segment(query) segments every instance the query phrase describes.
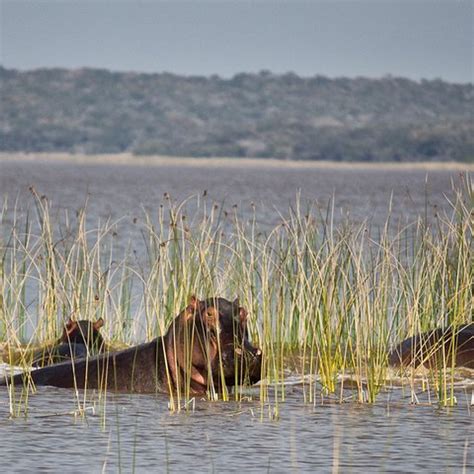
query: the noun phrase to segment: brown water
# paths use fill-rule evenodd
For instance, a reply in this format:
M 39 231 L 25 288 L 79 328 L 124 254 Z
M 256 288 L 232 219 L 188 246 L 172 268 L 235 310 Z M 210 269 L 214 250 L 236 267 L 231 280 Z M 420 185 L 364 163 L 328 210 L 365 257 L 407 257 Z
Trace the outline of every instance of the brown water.
M 77 408 L 73 391 L 43 387 L 29 399 L 29 417 L 9 419 L 8 391 L 0 390 L 0 453 L 3 472 L 240 472 L 330 472 L 337 468 L 341 472 L 463 472 L 473 472 L 474 431 L 470 404 L 472 382 L 456 394 L 459 404 L 451 409 L 438 408 L 436 403 L 413 406 L 407 393 L 401 389 L 386 391 L 375 405 L 327 403 L 323 405 L 304 404 L 300 387 L 288 388 L 288 400 L 279 406 L 279 416 L 271 421 L 269 414 L 274 407 L 262 409 L 258 400 L 240 404 L 197 401 L 194 410 L 174 414 L 169 411 L 167 396 L 109 395 L 105 413 L 99 404 L 83 419 L 67 414 Z M 420 216 L 428 219 L 441 209 L 449 209 L 444 194 L 451 195 L 451 179 L 457 179 L 458 171 L 438 170 L 335 169 L 278 167 L 262 164 L 248 168 L 240 166 L 204 167 L 172 165 L 152 166 L 75 164 L 55 161 L 0 161 L 0 199 L 18 200 L 20 208 L 31 200 L 28 188 L 32 185 L 51 200 L 54 209 L 67 209 L 74 212 L 88 199 L 88 215 L 91 220 L 122 217 L 120 238 L 124 247 L 129 239 L 138 247 L 139 239 L 131 224 L 134 217 L 141 217 L 144 209 L 154 212 L 166 191 L 178 200 L 207 190 L 208 198 L 230 208 L 237 203 L 244 217 L 252 213 L 251 202 L 256 203 L 258 219 L 269 227 L 278 223 L 299 189 L 304 200 L 317 200 L 323 209 L 335 195 L 335 217 L 340 220 L 348 211 L 356 222 L 368 218 L 376 225 L 383 225 L 392 195 L 393 219 L 408 221 Z

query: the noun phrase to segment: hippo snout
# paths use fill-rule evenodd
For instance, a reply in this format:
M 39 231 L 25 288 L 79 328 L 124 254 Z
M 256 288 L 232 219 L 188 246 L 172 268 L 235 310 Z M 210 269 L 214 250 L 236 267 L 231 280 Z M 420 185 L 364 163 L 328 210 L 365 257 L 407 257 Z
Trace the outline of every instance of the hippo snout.
M 257 382 L 261 379 L 262 351 L 246 342 L 241 346 L 234 346 L 234 344 L 230 344 L 224 347 L 220 358 L 221 368 L 215 372 L 218 377 L 222 368 L 225 376 L 226 386 L 253 384 Z
M 236 352 L 244 362 L 245 366 L 244 368 L 250 384 L 254 384 L 261 380 L 261 374 L 262 358 L 263 354 L 260 348 L 252 346 L 250 342 L 247 339 L 244 343 L 243 351 L 242 349 L 236 349 Z
M 259 348 L 253 348 L 250 354 L 248 365 L 248 372 L 249 380 L 250 384 L 254 384 L 260 381 L 261 379 L 262 358 L 263 354 Z

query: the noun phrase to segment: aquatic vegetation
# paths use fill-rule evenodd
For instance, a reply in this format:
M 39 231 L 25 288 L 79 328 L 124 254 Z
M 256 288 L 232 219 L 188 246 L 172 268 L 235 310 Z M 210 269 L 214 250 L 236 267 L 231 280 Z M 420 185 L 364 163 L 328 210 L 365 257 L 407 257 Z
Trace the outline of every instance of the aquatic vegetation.
M 438 327 L 456 327 L 473 321 L 474 306 L 473 223 L 474 193 L 471 177 L 464 175 L 450 198 L 451 212 L 420 216 L 415 222 L 392 222 L 389 202 L 385 225 L 381 228 L 344 219 L 336 225 L 331 201 L 325 209 L 297 198 L 279 225 L 270 229 L 261 224 L 256 206 L 247 214 L 235 206 L 230 209 L 203 196 L 195 196 L 177 204 L 168 194 L 154 211 L 135 217 L 93 222 L 88 216 L 87 202 L 75 215 L 57 212 L 48 199 L 31 189 L 33 206 L 26 207 L 4 201 L 0 216 L 0 334 L 4 352 L 52 340 L 69 317 L 93 320 L 104 319 L 108 343 L 124 346 L 161 336 L 191 296 L 219 295 L 232 300 L 237 296 L 249 313 L 247 328 L 251 340 L 263 350 L 262 379 L 257 389 L 209 391 L 209 399 L 240 400 L 258 396 L 272 417 L 278 416 L 279 404 L 284 401 L 289 379 L 299 377 L 303 402 L 316 404 L 329 398 L 373 403 L 393 381 L 408 388 L 414 401 L 420 380 L 443 406 L 455 403 L 456 374 L 449 354 L 435 367 L 420 370 L 411 365 L 395 370 L 387 365 L 390 348 L 405 338 Z M 189 392 L 171 393 L 170 406 L 175 410 L 189 406 Z M 28 390 L 17 396 L 10 390 L 12 414 L 27 404 Z M 121 236 L 132 226 L 138 228 L 143 241 L 129 243 Z M 86 394 L 75 391 L 79 408 L 85 408 Z

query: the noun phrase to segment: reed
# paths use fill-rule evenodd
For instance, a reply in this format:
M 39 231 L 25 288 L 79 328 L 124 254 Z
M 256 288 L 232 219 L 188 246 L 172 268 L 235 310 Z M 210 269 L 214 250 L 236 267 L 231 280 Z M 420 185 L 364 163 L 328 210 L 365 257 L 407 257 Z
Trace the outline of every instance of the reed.
M 4 355 L 21 347 L 23 351 L 54 338 L 63 322 L 72 316 L 88 319 L 105 318 L 107 338 L 119 347 L 163 335 L 175 315 L 185 306 L 190 295 L 237 297 L 250 312 L 249 334 L 264 352 L 263 377 L 259 391 L 263 407 L 278 415 L 279 405 L 285 398 L 285 381 L 289 375 L 302 377 L 302 400 L 311 403 L 326 395 L 346 399 L 347 379 L 351 379 L 354 400 L 373 403 L 394 374 L 386 363 L 390 345 L 414 334 L 441 326 L 455 326 L 473 321 L 473 223 L 474 193 L 471 178 L 465 174 L 449 200 L 451 212 L 440 213 L 430 220 L 426 215 L 411 223 L 393 222 L 389 202 L 386 223 L 380 230 L 365 222 L 356 224 L 345 218 L 336 224 L 333 200 L 324 209 L 298 198 L 278 225 L 270 229 L 260 224 L 256 206 L 248 214 L 198 195 L 178 203 L 167 194 L 153 213 L 146 213 L 132 224 L 123 220 L 90 223 L 86 205 L 74 215 L 55 213 L 49 200 L 32 189 L 32 201 L 26 209 L 5 200 L 1 209 L 0 262 L 0 337 L 4 344 Z M 442 367 L 428 373 L 422 380 L 442 405 L 454 404 L 455 370 L 445 361 Z M 131 225 L 139 227 L 143 241 L 131 245 L 117 239 Z M 186 389 L 170 395 L 171 409 L 189 406 L 189 380 Z M 210 385 L 209 398 L 242 400 L 246 390 L 216 392 Z M 414 393 L 420 376 L 413 370 L 401 371 L 402 382 Z M 77 394 L 79 406 L 85 406 L 85 395 Z

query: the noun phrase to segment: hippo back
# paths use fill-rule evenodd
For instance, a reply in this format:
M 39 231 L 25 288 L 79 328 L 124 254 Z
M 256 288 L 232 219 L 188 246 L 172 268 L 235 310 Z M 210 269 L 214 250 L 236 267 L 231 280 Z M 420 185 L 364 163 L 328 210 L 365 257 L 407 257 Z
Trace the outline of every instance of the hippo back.
M 474 368 L 474 324 L 470 324 L 444 329 L 438 328 L 432 331 L 413 336 L 405 340 L 396 347 L 389 355 L 389 364 L 393 366 L 406 366 L 411 365 L 415 367 L 422 365 L 433 367 L 433 366 L 452 365 Z

